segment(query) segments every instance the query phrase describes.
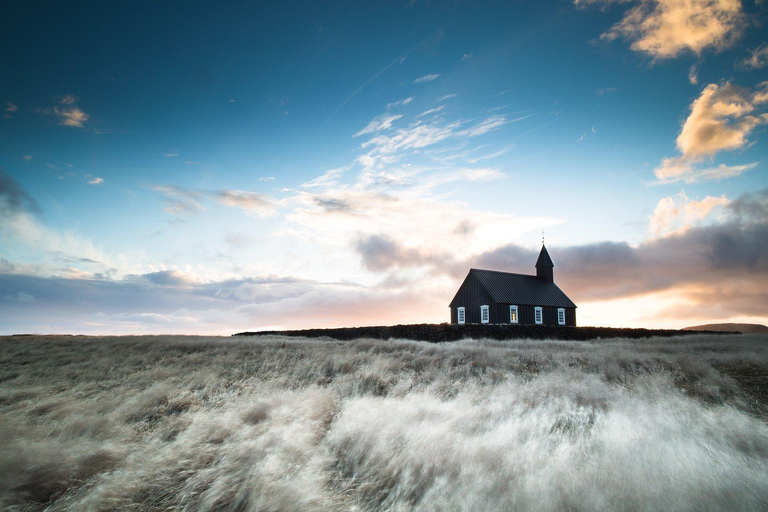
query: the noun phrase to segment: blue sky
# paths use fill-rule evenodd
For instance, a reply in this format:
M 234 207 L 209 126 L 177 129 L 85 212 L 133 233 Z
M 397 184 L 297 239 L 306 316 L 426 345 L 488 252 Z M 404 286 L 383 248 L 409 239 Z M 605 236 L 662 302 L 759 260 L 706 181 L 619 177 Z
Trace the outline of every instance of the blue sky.
M 530 273 L 543 231 L 556 266 L 556 280 L 579 306 L 579 324 L 677 327 L 726 320 L 766 322 L 768 263 L 765 256 L 768 234 L 765 126 L 768 121 L 766 4 L 733 0 L 560 1 L 556 2 L 410 2 L 300 3 L 224 2 L 8 2 L 0 22 L 0 106 L 0 332 L 162 332 L 227 334 L 232 330 L 446 321 L 451 296 L 471 266 Z

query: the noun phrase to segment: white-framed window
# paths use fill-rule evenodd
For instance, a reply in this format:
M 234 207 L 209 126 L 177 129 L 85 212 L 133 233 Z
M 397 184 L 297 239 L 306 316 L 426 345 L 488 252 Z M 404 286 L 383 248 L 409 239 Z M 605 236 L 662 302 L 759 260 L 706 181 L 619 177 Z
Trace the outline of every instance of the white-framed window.
M 482 305 L 480 309 L 481 309 L 481 323 L 489 323 L 489 306 L 487 305 Z
M 558 325 L 565 325 L 566 321 L 565 313 L 565 309 L 563 308 L 558 308 L 557 312 L 558 318 Z
M 518 306 L 514 305 L 509 306 L 510 319 L 510 323 L 513 324 L 518 324 L 519 322 L 519 317 Z
M 465 324 L 465 307 L 458 307 L 457 310 L 457 323 L 460 324 Z
M 534 314 L 535 324 L 539 325 L 543 324 L 543 314 L 542 307 L 535 307 L 534 310 Z

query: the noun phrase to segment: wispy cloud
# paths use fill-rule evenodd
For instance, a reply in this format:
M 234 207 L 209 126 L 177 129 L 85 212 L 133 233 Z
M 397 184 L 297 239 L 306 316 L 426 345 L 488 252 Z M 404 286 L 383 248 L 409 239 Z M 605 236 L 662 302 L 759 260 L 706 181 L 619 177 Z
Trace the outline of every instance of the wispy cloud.
M 749 56 L 739 62 L 740 66 L 749 69 L 759 69 L 768 66 L 768 43 L 763 43 L 763 44 L 749 51 Z
M 264 182 L 275 182 L 276 180 L 277 179 L 273 176 L 263 176 L 258 178 L 258 180 Z
M 618 88 L 614 87 L 607 87 L 605 88 L 601 88 L 597 89 L 593 92 L 599 96 L 603 96 L 602 95 L 614 93 L 618 91 Z
M 417 118 L 429 115 L 435 113 L 436 113 L 444 109 L 444 105 L 440 105 L 440 106 L 433 108 L 421 113 L 421 114 L 417 115 Z
M 768 113 L 764 112 L 768 99 L 768 83 L 763 83 L 754 91 L 726 83 L 721 85 L 713 84 L 708 85 L 691 105 L 691 112 L 686 120 L 676 141 L 677 146 L 681 153 L 679 157 L 663 159 L 662 163 L 655 171 L 656 177 L 663 182 L 681 181 L 691 182 L 736 176 L 754 167 L 757 163 L 735 166 L 720 166 L 700 168 L 705 158 L 712 157 L 720 151 L 733 150 L 745 147 L 748 143 L 748 137 L 757 125 L 768 123 Z
M 164 211 L 171 215 L 187 215 L 196 214 L 205 210 L 202 204 L 202 193 L 182 187 L 173 185 L 149 185 L 147 188 L 154 191 L 159 192 L 164 196 L 165 207 Z
M 85 178 L 88 180 L 88 184 L 93 185 L 100 185 L 104 183 L 104 182 L 103 178 L 99 177 L 93 177 L 89 175 Z
M 17 105 L 11 102 L 7 102 L 6 104 L 6 108 L 4 110 L 7 112 L 16 112 L 18 109 Z
M 464 53 L 462 56 L 461 60 L 463 61 L 470 60 L 472 59 L 474 55 L 473 52 L 469 52 L 471 53 Z
M 393 102 L 387 104 L 387 109 L 390 109 L 394 107 L 407 105 L 411 103 L 414 99 L 414 97 L 407 97 L 407 98 Z
M 420 77 L 414 80 L 414 83 L 418 83 L 416 84 L 422 83 L 429 82 L 439 78 L 440 74 L 429 74 Z
M 177 153 L 163 153 L 163 156 L 168 158 L 177 157 L 180 155 Z
M 513 147 L 515 146 L 511 144 L 493 153 L 473 158 L 468 158 L 467 161 L 472 164 L 482 161 L 496 158 L 510 151 Z
M 715 166 L 703 166 L 696 160 L 689 159 L 684 157 L 679 157 L 675 158 L 663 158 L 660 166 L 655 169 L 655 174 L 660 183 L 672 183 L 681 181 L 690 184 L 705 181 L 719 181 L 724 179 L 736 177 L 756 167 L 758 162 L 740 165 L 729 166 L 724 164 L 720 164 Z
M 338 181 L 348 168 L 336 168 L 328 171 L 316 178 L 300 185 L 302 189 L 310 188 L 336 186 L 340 182 Z
M 3 215 L 0 217 L 5 218 L 22 213 L 29 213 L 36 214 L 41 211 L 36 201 L 24 190 L 16 179 L 0 169 L 0 211 Z
M 632 3 L 638 4 L 626 11 L 623 18 L 608 31 L 601 35 L 601 39 L 612 41 L 619 38 L 624 38 L 630 41 L 633 50 L 647 54 L 656 59 L 673 58 L 687 52 L 699 55 L 706 49 L 721 50 L 730 46 L 740 37 L 747 24 L 747 18 L 743 11 L 740 0 L 574 0 L 576 6 L 621 4 Z
M 488 118 L 484 120 L 472 127 L 464 130 L 458 131 L 456 135 L 470 137 L 475 137 L 497 129 L 510 121 L 507 120 L 505 116 L 497 115 Z M 527 116 L 516 119 L 515 121 L 524 119 L 531 116 Z
M 235 190 L 224 190 L 214 193 L 215 197 L 224 205 L 230 207 L 239 208 L 249 214 L 255 215 L 262 218 L 273 216 L 278 213 L 278 205 L 272 198 L 266 195 L 254 192 Z
M 263 218 L 277 215 L 280 202 L 267 195 L 252 191 L 232 190 L 194 190 L 175 185 L 148 185 L 149 189 L 163 194 L 165 205 L 164 211 L 171 215 L 178 216 L 193 215 L 205 211 L 204 200 L 214 200 L 224 206 L 241 209 L 247 214 Z
M 26 162 L 27 162 L 31 161 L 33 157 L 30 155 L 24 155 L 26 156 L 22 156 L 21 159 L 22 160 Z
M 458 94 L 454 93 L 450 94 L 448 94 L 438 99 L 436 102 L 441 102 L 458 96 Z
M 689 81 L 692 85 L 697 85 L 698 83 L 698 78 L 699 68 L 698 64 L 693 64 L 689 69 L 688 77 Z
M 37 263 L 22 270 L 25 273 L 60 273 L 66 270 L 59 265 L 64 262 L 68 267 L 77 264 L 87 265 L 91 269 L 97 268 L 103 276 L 117 271 L 117 265 L 98 248 L 74 231 L 60 231 L 47 226 L 39 215 L 41 209 L 33 197 L 24 190 L 15 178 L 0 171 L 0 240 L 5 244 L 12 245 L 23 260 L 25 254 Z M 14 273 L 13 268 L 0 271 Z M 4 261 L 0 257 L 0 269 Z
M 392 123 L 404 116 L 400 115 L 382 115 L 371 120 L 367 126 L 353 135 L 353 137 L 358 137 L 362 135 L 373 133 L 379 131 L 386 130 L 392 127 Z

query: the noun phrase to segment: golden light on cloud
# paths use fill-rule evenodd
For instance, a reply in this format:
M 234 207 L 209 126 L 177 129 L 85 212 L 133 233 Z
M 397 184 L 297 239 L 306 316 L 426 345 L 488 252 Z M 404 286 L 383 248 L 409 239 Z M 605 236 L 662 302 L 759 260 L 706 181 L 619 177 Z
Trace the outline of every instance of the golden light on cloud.
M 645 53 L 656 59 L 674 58 L 686 52 L 698 55 L 707 49 L 721 50 L 730 46 L 739 38 L 746 24 L 746 19 L 740 0 L 641 0 L 624 14 L 624 17 L 600 38 L 611 41 L 621 37 L 631 41 L 631 48 L 636 51 Z M 602 5 L 627 3 L 627 0 L 574 0 L 576 5 L 598 4 Z

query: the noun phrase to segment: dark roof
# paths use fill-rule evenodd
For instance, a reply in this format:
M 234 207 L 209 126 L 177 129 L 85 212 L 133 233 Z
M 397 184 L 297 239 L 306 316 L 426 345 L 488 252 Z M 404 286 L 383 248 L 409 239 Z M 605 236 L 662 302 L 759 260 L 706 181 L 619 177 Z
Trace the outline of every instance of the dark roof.
M 471 268 L 469 273 L 475 275 L 488 292 L 497 303 L 562 307 L 578 307 L 553 283 L 549 283 L 535 276 Z
M 545 246 L 543 244 L 541 250 L 535 266 L 537 268 L 541 266 L 548 267 L 554 267 L 553 262 L 548 253 Z

